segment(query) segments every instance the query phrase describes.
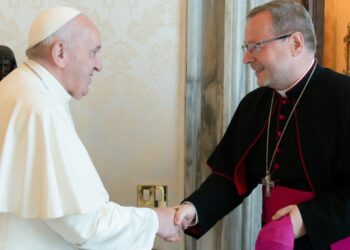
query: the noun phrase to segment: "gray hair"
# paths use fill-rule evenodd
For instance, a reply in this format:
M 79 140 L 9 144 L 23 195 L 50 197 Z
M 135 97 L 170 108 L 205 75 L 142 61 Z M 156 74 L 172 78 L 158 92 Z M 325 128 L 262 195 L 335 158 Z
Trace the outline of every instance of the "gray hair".
M 273 29 L 276 35 L 281 35 L 295 32 L 299 32 L 303 35 L 306 47 L 313 52 L 317 51 L 316 50 L 316 38 L 314 26 L 311 18 L 304 6 L 297 2 L 292 0 L 275 0 L 262 5 L 258 6 L 254 8 L 248 13 L 247 18 L 248 19 L 252 17 L 261 12 L 267 11 L 271 14 L 272 18 Z
M 74 41 L 75 41 L 75 37 L 77 34 L 76 30 L 77 26 L 77 22 L 76 22 L 72 19 L 62 27 L 54 33 L 32 47 L 26 50 L 26 54 L 29 59 L 43 59 L 47 58 L 48 54 L 50 53 L 50 49 L 53 44 L 57 41 L 62 41 L 70 48 L 75 48 L 76 45 Z

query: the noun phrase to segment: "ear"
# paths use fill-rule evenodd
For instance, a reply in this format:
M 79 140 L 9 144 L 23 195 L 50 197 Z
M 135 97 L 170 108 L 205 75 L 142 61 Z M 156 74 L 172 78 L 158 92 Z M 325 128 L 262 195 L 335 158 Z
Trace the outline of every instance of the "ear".
M 299 56 L 301 54 L 305 47 L 304 41 L 304 37 L 303 37 L 302 33 L 298 32 L 296 32 L 292 34 L 290 39 L 291 45 L 291 50 L 292 56 Z
M 51 54 L 53 62 L 60 68 L 64 68 L 66 65 L 66 51 L 65 49 L 66 47 L 64 42 L 60 40 L 56 41 L 55 41 L 52 46 Z

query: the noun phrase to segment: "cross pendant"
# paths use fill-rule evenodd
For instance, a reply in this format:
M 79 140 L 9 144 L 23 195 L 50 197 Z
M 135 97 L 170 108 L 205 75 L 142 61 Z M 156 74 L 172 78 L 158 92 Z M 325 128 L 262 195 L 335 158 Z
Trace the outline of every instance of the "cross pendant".
M 264 188 L 265 186 L 265 195 L 266 197 L 270 197 L 271 193 L 271 188 L 274 188 L 275 182 L 272 180 L 271 179 L 270 173 L 268 171 L 263 179 L 262 177 L 262 184 Z

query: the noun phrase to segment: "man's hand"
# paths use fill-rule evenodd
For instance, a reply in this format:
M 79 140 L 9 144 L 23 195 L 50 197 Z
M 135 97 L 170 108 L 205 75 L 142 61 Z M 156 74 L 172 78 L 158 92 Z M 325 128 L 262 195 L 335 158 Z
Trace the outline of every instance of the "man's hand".
M 307 233 L 303 223 L 302 217 L 300 213 L 299 209 L 297 205 L 289 205 L 279 210 L 274 214 L 272 218 L 273 220 L 277 220 L 285 216 L 290 216 L 293 228 L 294 237 L 295 239 L 299 238 Z
M 191 225 L 196 217 L 196 210 L 193 204 L 189 203 L 184 203 L 177 207 L 176 206 L 175 223 L 177 225 L 181 225 L 182 229 L 185 230 Z
M 158 230 L 157 235 L 164 240 L 170 242 L 176 242 L 181 240 L 180 235 L 179 237 L 180 226 L 174 224 L 175 210 L 174 208 L 162 207 L 158 207 L 160 208 L 154 208 L 154 210 L 157 214 L 159 222 L 159 226 Z

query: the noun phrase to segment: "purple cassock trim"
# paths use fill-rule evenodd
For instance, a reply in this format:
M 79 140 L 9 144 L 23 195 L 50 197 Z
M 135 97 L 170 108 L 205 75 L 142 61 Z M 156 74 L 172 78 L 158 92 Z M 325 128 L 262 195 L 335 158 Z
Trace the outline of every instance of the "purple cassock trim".
M 266 128 L 268 123 L 267 119 L 264 125 L 256 137 L 253 141 L 249 146 L 236 166 L 233 175 L 234 183 L 237 189 L 239 195 L 243 195 L 247 193 L 246 176 L 246 158 L 248 155 L 250 151 L 262 135 Z

